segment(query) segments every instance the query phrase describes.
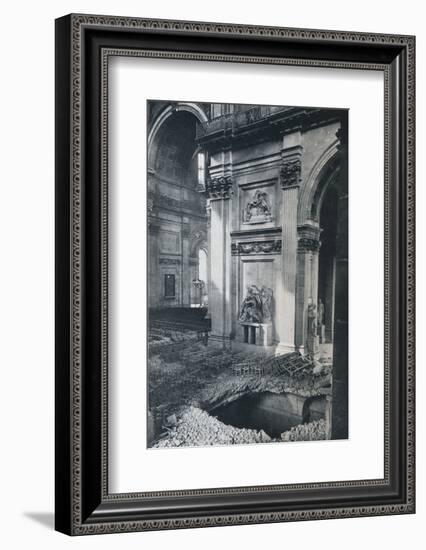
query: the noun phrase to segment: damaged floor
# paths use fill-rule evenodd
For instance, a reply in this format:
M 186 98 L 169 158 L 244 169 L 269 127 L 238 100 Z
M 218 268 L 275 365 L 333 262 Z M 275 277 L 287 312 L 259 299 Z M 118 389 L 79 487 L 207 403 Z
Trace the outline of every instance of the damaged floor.
M 214 416 L 216 411 L 246 395 L 288 395 L 301 402 L 331 394 L 331 361 L 325 358 L 315 365 L 296 353 L 273 357 L 264 353 L 222 349 L 211 345 L 205 345 L 192 331 L 175 333 L 157 330 L 151 338 L 149 361 L 149 411 L 148 424 L 149 446 L 154 448 L 259 443 L 278 441 L 301 441 L 327 439 L 327 427 L 324 417 L 314 410 L 305 420 L 280 433 L 268 434 L 265 429 L 251 429 L 222 422 Z

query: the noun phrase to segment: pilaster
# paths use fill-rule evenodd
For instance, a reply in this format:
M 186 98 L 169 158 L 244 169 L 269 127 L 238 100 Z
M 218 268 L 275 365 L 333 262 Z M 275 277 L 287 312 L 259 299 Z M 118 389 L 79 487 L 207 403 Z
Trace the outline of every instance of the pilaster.
M 231 241 L 230 233 L 231 215 L 231 203 L 230 199 L 232 195 L 233 180 L 231 174 L 227 174 L 208 179 L 206 183 L 206 192 L 210 202 L 210 223 L 208 240 L 210 245 L 210 277 L 209 310 L 212 326 L 211 339 L 220 341 L 225 345 L 230 339 L 232 329 L 231 324 Z
M 296 282 L 297 264 L 297 212 L 302 159 L 301 133 L 298 131 L 283 137 L 283 145 L 281 153 L 282 161 L 279 176 L 279 180 L 282 192 L 281 197 L 282 250 L 282 276 L 280 282 L 277 286 L 277 312 L 276 326 L 279 339 L 278 352 L 294 351 L 295 347 Z

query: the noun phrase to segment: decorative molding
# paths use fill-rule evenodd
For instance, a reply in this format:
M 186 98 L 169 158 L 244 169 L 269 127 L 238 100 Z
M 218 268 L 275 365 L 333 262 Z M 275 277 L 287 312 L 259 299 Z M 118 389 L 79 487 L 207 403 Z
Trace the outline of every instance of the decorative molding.
M 208 178 L 206 182 L 206 193 L 210 199 L 229 199 L 232 195 L 233 180 L 231 175 L 226 175 L 212 178 Z
M 179 265 L 181 264 L 181 260 L 178 258 L 164 258 L 160 257 L 159 259 L 159 263 L 163 265 Z
M 301 178 L 301 158 L 292 159 L 284 159 L 281 166 L 279 180 L 282 188 L 299 185 Z
M 257 254 L 280 254 L 282 249 L 282 240 L 266 240 L 264 241 L 238 242 L 231 243 L 231 255 Z
M 247 229 L 235 231 L 231 231 L 231 237 L 235 239 L 240 238 L 251 238 L 253 239 L 258 237 L 260 238 L 265 236 L 271 238 L 276 237 L 280 237 L 282 234 L 282 227 L 280 226 L 278 227 L 268 227 L 266 228 L 256 227 L 252 229 Z
M 147 207 L 149 216 L 160 209 L 167 209 L 175 211 L 187 210 L 199 212 L 202 212 L 201 203 L 201 199 L 198 195 L 194 196 L 193 200 L 182 200 L 171 197 L 167 194 L 156 191 L 148 190 L 148 196 Z

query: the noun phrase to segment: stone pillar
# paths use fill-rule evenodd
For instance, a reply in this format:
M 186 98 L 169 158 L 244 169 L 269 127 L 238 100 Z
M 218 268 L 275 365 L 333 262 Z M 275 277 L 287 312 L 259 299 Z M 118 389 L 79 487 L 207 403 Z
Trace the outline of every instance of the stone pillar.
M 340 149 L 341 167 L 341 173 L 338 184 L 338 195 L 339 193 L 337 220 L 336 253 L 335 313 L 334 332 L 333 359 L 332 400 L 332 439 L 346 439 L 348 435 L 348 314 L 348 183 L 347 160 L 347 128 L 342 128 L 337 134 L 341 141 Z
M 298 228 L 298 263 L 297 286 L 296 315 L 296 346 L 301 353 L 305 353 L 305 347 L 307 335 L 307 312 L 309 303 L 311 302 L 316 305 L 318 301 L 318 273 L 319 251 L 320 243 L 319 238 L 320 230 L 318 224 L 314 222 L 310 222 Z
M 295 327 L 296 293 L 297 255 L 297 217 L 299 186 L 301 175 L 301 160 L 302 156 L 301 131 L 283 137 L 282 160 L 280 175 L 280 182 L 282 190 L 281 203 L 282 247 L 282 275 L 281 280 L 277 286 L 276 315 L 276 328 L 279 339 L 277 350 L 278 354 L 294 351 L 295 347 Z
M 181 273 L 181 307 L 190 307 L 191 303 L 191 290 L 192 280 L 189 276 L 190 272 L 190 244 L 189 240 L 190 234 L 190 227 L 188 223 L 183 223 L 181 231 L 181 252 L 182 256 Z
M 159 238 L 159 232 L 160 226 L 152 217 L 148 216 L 148 278 L 149 276 L 148 285 L 148 301 L 149 307 L 158 307 L 160 298 L 161 288 L 161 282 L 159 276 L 159 270 L 158 266 L 159 258 L 159 246 L 158 242 Z
M 225 348 L 229 344 L 232 327 L 231 326 L 231 240 L 230 233 L 232 181 L 231 175 L 210 178 L 206 184 L 206 191 L 210 199 L 211 216 L 209 233 L 210 251 L 210 285 L 209 308 L 212 325 L 210 339 L 214 341 L 220 341 Z

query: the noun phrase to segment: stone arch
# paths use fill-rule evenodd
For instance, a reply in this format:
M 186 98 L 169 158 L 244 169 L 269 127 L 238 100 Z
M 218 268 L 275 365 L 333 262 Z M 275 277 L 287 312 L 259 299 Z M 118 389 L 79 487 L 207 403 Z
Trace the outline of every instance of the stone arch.
M 329 184 L 335 177 L 339 169 L 339 146 L 340 142 L 337 138 L 324 152 L 314 165 L 309 175 L 305 184 L 302 188 L 299 200 L 298 211 L 298 225 L 300 226 L 311 221 L 317 222 L 319 210 L 324 193 Z
M 319 274 L 319 265 L 321 245 L 321 239 L 320 214 L 323 201 L 332 185 L 339 181 L 338 177 L 341 170 L 341 159 L 340 140 L 336 138 L 317 160 L 300 192 L 298 208 L 298 251 L 297 258 L 299 275 L 296 284 L 296 299 L 297 303 L 295 321 L 295 338 L 298 349 L 305 352 L 308 337 L 307 314 L 309 303 L 318 304 Z
M 199 105 L 187 102 L 179 102 L 165 108 L 156 119 L 148 135 L 148 167 L 153 166 L 153 162 L 156 152 L 155 141 L 159 131 L 165 122 L 175 113 L 184 111 L 193 115 L 201 125 L 208 122 L 208 118 L 206 114 Z

